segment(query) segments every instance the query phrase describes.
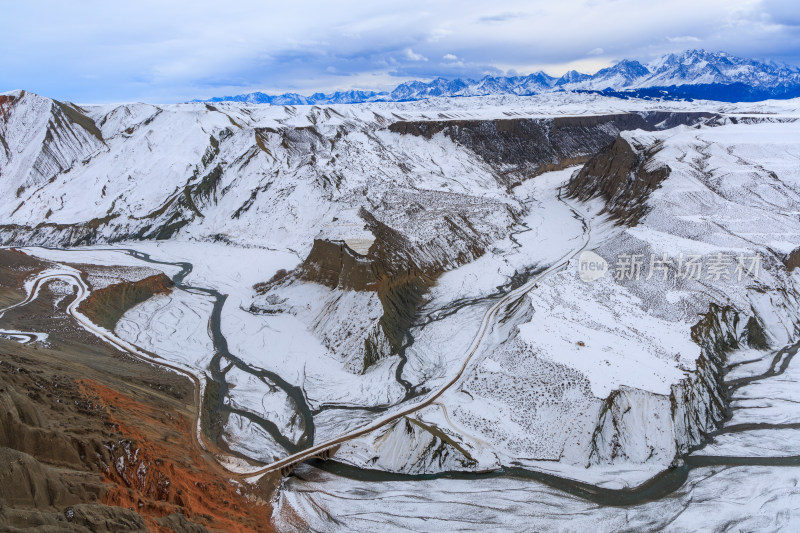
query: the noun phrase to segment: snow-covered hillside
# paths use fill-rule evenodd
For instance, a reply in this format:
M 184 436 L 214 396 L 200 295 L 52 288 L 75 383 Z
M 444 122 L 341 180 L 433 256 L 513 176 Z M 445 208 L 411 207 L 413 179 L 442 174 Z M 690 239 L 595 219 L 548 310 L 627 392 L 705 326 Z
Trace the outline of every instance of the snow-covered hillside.
M 294 513 L 312 517 L 312 528 L 330 516 L 342 516 L 343 528 L 365 531 L 376 522 L 390 530 L 425 530 L 432 520 L 446 519 L 460 525 L 491 522 L 501 530 L 518 530 L 521 516 L 545 529 L 558 529 L 565 515 L 594 530 L 613 531 L 633 523 L 645 529 L 724 529 L 732 520 L 748 529 L 784 529 L 797 522 L 797 364 L 794 359 L 800 330 L 800 282 L 794 262 L 800 249 L 799 123 L 791 116 L 756 122 L 728 116 L 718 127 L 681 127 L 661 132 L 626 131 L 616 142 L 626 144 L 633 157 L 619 159 L 620 149 L 602 151 L 580 171 L 543 175 L 516 188 L 518 196 L 537 200 L 525 221 L 533 236 L 517 235 L 519 247 L 498 245 L 485 257 L 445 274 L 432 292 L 431 311 L 416 331 L 407 366 L 441 384 L 457 364 L 445 354 L 464 351 L 464 341 L 453 331 L 474 330 L 480 318 L 480 297 L 490 294 L 529 242 L 538 245 L 526 264 L 551 264 L 541 250 L 558 251 L 544 236 L 557 234 L 563 246 L 579 237 L 581 229 L 558 217 L 555 184 L 567 182 L 563 190 L 581 198 L 592 230 L 588 248 L 607 260 L 611 271 L 594 282 L 580 280 L 578 259 L 566 269 L 544 279 L 497 324 L 487 349 L 474 358 L 463 377 L 433 404 L 398 423 L 344 445 L 336 457 L 358 469 L 331 468 L 329 473 L 309 468 L 286 486 L 276 518 L 290 530 Z M 638 186 L 636 181 L 649 178 L 647 172 L 668 168 L 651 187 Z M 502 466 L 504 474 L 487 480 L 474 472 L 495 471 Z M 364 514 L 375 497 L 387 502 L 381 509 Z M 637 257 L 643 260 L 639 274 L 624 269 Z M 686 267 L 694 261 L 702 268 L 696 272 Z M 637 217 L 625 216 L 624 209 L 635 209 Z M 374 469 L 403 475 L 382 475 Z M 641 490 L 633 487 L 650 478 Z
M 0 130 L 3 141 L 0 191 L 6 200 L 0 207 L 0 240 L 5 243 L 76 244 L 144 238 L 195 237 L 251 245 L 292 248 L 302 260 L 323 228 L 328 240 L 346 236 L 353 214 L 363 208 L 416 242 L 455 233 L 404 207 L 410 193 L 421 206 L 446 205 L 485 226 L 478 237 L 456 233 L 439 244 L 453 254 L 463 253 L 464 242 L 500 234 L 521 211 L 520 203 L 505 191 L 509 185 L 543 171 L 585 160 L 622 130 L 663 128 L 682 122 L 695 123 L 712 118 L 712 114 L 686 115 L 689 105 L 630 104 L 609 98 L 566 95 L 550 98 L 452 100 L 428 104 L 392 104 L 321 107 L 272 107 L 224 104 L 86 106 L 81 108 L 22 91 L 4 94 Z M 586 114 L 586 105 L 591 105 L 590 119 L 558 119 L 563 115 Z M 468 120 L 458 132 L 445 128 Z
M 616 142 L 630 146 L 631 159 L 619 150 L 603 150 L 579 172 L 545 174 L 519 187 L 516 193 L 536 200 L 539 217 L 523 221 L 537 234 L 520 241 L 524 253 L 527 242 L 541 253 L 547 235 L 561 235 L 561 246 L 572 247 L 581 234 L 580 225 L 571 229 L 567 209 L 559 216 L 556 188 L 563 183 L 585 202 L 591 234 L 588 247 L 608 261 L 611 272 L 590 284 L 579 278 L 578 261 L 545 279 L 498 323 L 493 342 L 473 361 L 466 375 L 433 406 L 416 414 L 419 424 L 438 428 L 470 454 L 460 469 L 491 470 L 499 464 L 543 468 L 590 481 L 604 478 L 611 464 L 653 472 L 664 469 L 697 444 L 728 415 L 727 395 L 723 381 L 729 351 L 747 349 L 750 357 L 769 359 L 767 348 L 779 349 L 796 341 L 800 326 L 798 278 L 787 264 L 799 248 L 800 177 L 795 162 L 800 153 L 798 123 L 790 119 L 786 123 L 730 124 L 698 129 L 683 126 L 662 132 L 625 132 Z M 465 349 L 446 332 L 474 329 L 480 314 L 469 316 L 481 304 L 477 304 L 412 332 L 415 342 L 408 352 L 410 368 L 446 378 L 457 363 L 447 355 Z M 499 245 L 486 257 L 444 275 L 432 295 L 445 310 L 459 302 L 486 299 L 504 279 L 497 262 L 509 258 Z M 347 460 L 364 467 L 375 458 L 394 471 L 415 472 L 420 460 L 387 466 L 391 450 L 410 447 L 415 435 L 396 431 L 350 443 L 339 453 Z M 637 166 L 668 169 L 653 188 L 637 188 Z M 686 276 L 686 257 L 694 257 L 706 270 Z M 617 186 L 635 197 L 623 202 L 615 190 L 617 166 L 623 180 Z M 640 261 L 639 270 L 624 271 L 626 258 Z M 529 254 L 526 263 L 544 265 L 550 262 Z M 625 209 L 641 214 L 636 219 L 621 212 Z M 439 469 L 454 469 L 452 463 L 442 462 Z
M 136 264 L 163 270 L 176 279 L 174 288 L 126 311 L 114 334 L 199 376 L 219 396 L 205 404 L 227 449 L 265 465 L 326 441 L 336 443 L 335 468 L 343 475 L 407 481 L 422 476 L 515 475 L 578 487 L 634 485 L 693 459 L 696 448 L 719 437 L 708 450 L 736 450 L 758 440 L 751 409 L 736 419 L 728 375 L 769 380 L 798 336 L 800 241 L 800 103 L 796 100 L 743 104 L 626 100 L 574 93 L 330 106 L 263 106 L 237 103 L 164 105 L 73 106 L 19 90 L 0 99 L 0 241 L 60 263 Z M 323 497 L 301 496 L 304 480 L 288 481 L 278 510 L 289 517 L 299 508 L 335 508 L 350 496 L 347 482 Z M 588 251 L 608 263 L 607 275 L 586 282 L 578 269 Z M 786 415 L 785 386 L 765 387 L 777 417 Z M 738 381 L 745 410 L 752 407 L 751 381 Z M 736 440 L 724 431 L 728 419 L 745 420 Z M 449 482 L 443 479 L 425 498 L 441 500 Z M 790 448 L 791 438 L 775 434 L 771 445 Z M 131 258 L 109 248 L 133 249 Z M 38 247 L 79 247 L 77 252 Z

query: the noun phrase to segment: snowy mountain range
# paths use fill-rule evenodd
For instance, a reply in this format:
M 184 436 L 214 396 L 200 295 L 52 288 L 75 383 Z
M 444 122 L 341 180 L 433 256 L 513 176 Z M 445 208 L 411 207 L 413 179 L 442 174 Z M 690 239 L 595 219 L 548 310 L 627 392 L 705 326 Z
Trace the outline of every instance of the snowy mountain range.
M 387 92 L 350 90 L 330 93 L 317 93 L 307 96 L 294 93 L 271 95 L 259 92 L 194 101 L 262 103 L 276 105 L 344 104 L 385 101 L 413 101 L 436 97 L 457 97 L 499 95 L 515 95 L 522 96 L 561 91 L 588 91 L 626 98 L 631 97 L 679 99 L 691 99 L 696 98 L 723 101 L 756 101 L 774 98 L 791 98 L 800 96 L 800 69 L 788 65 L 736 57 L 723 52 L 710 52 L 703 50 L 690 50 L 680 54 L 669 54 L 647 64 L 625 59 L 592 75 L 570 71 L 559 77 L 553 77 L 541 71 L 524 76 L 486 76 L 478 80 L 437 78 L 429 82 L 417 81 L 406 82 Z

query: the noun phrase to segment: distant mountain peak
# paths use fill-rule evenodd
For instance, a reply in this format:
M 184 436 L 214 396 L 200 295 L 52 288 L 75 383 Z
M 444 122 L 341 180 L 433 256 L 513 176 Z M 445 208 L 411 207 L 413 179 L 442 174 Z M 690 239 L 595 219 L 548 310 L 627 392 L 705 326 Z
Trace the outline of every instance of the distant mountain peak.
M 791 98 L 800 96 L 800 68 L 783 64 L 737 57 L 725 52 L 694 49 L 678 53 L 670 53 L 646 64 L 634 59 L 624 59 L 591 75 L 572 70 L 557 79 L 541 71 L 522 76 L 498 76 L 486 75 L 477 80 L 471 79 L 437 77 L 430 81 L 411 80 L 400 84 L 390 91 L 379 92 L 350 89 L 327 94 L 321 93 L 305 96 L 295 93 L 271 95 L 260 92 L 194 101 L 261 103 L 277 105 L 302 105 L 343 104 L 386 101 L 408 101 L 439 97 L 455 97 L 509 95 L 525 96 L 556 91 L 597 91 L 612 95 L 669 98 L 699 98 L 729 101 L 752 101 L 773 98 Z

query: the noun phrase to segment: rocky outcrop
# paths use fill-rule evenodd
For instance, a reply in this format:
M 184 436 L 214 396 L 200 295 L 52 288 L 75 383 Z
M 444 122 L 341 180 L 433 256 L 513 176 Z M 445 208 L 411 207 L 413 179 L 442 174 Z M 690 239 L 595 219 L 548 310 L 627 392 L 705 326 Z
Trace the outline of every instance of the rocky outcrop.
M 800 267 L 800 248 L 794 250 L 790 253 L 786 255 L 784 259 L 784 263 L 787 269 L 791 271 L 799 267 Z
M 443 272 L 467 263 L 483 255 L 488 245 L 498 236 L 485 233 L 473 226 L 466 217 L 455 220 L 448 217 L 464 217 L 458 213 L 450 213 L 437 220 L 439 231 L 429 240 L 420 242 L 380 221 L 374 214 L 362 208 L 359 215 L 368 231 L 374 236 L 374 241 L 365 255 L 357 254 L 345 242 L 316 239 L 310 252 L 293 279 L 316 282 L 335 290 L 375 292 L 384 311 L 376 327 L 351 327 L 351 331 L 364 333 L 359 343 L 361 355 L 355 368 L 362 372 L 381 359 L 401 352 L 408 341 L 408 332 L 416 320 L 418 311 L 425 299 L 425 294 Z M 323 310 L 324 316 L 317 317 L 314 328 L 325 341 L 331 337 L 323 328 L 316 328 L 321 322 L 330 322 L 330 313 L 359 313 L 356 309 L 345 307 L 352 302 L 337 297 Z M 353 344 L 349 342 L 338 347 L 326 341 L 329 348 L 340 352 L 349 359 Z M 269 292 L 271 284 L 262 284 L 256 288 L 263 293 Z M 510 226 L 516 219 L 517 213 L 506 212 Z M 281 283 L 290 283 L 291 279 L 283 279 Z
M 358 254 L 351 249 L 343 242 L 333 242 L 321 239 L 315 239 L 313 246 L 302 266 L 300 277 L 304 280 L 317 282 L 330 288 L 337 288 L 360 291 L 367 290 L 375 290 L 377 279 L 373 267 L 373 259 Z
M 134 282 L 121 282 L 92 292 L 89 297 L 80 304 L 78 311 L 82 313 L 95 323 L 113 332 L 115 325 L 127 310 L 157 294 L 167 294 L 171 292 L 173 285 L 172 280 L 162 273 Z
M 12 181 L 20 198 L 26 190 L 35 188 L 73 166 L 75 162 L 88 158 L 104 147 L 104 141 L 101 133 L 92 119 L 88 117 L 80 107 L 52 100 L 23 91 L 0 96 L 0 177 Z M 35 145 L 35 153 L 27 150 L 31 144 Z
M 476 471 L 499 467 L 496 457 L 488 455 L 466 439 L 449 428 L 444 428 L 410 415 L 391 423 L 367 438 L 348 442 L 343 445 L 343 457 L 347 457 L 358 464 L 367 464 L 382 471 L 413 475 L 430 474 L 451 471 Z
M 411 243 L 404 236 L 378 221 L 365 211 L 362 215 L 367 224 L 376 235 L 376 239 L 366 256 L 359 255 L 342 242 L 331 242 L 318 239 L 300 269 L 298 276 L 300 280 L 316 282 L 333 289 L 376 292 L 384 312 L 378 322 L 379 329 L 369 328 L 363 339 L 363 352 L 356 369 L 363 372 L 382 358 L 399 353 L 406 341 L 407 332 L 413 323 L 418 309 L 438 272 L 433 265 L 419 266 L 413 256 L 415 251 Z
M 669 167 L 655 162 L 653 157 L 660 149 L 659 143 L 649 147 L 633 147 L 624 137 L 620 136 L 589 160 L 569 181 L 566 187 L 566 195 L 584 201 L 594 198 L 602 198 L 605 204 L 603 211 L 622 225 L 635 226 L 647 212 L 648 208 L 647 202 L 650 195 L 670 173 Z

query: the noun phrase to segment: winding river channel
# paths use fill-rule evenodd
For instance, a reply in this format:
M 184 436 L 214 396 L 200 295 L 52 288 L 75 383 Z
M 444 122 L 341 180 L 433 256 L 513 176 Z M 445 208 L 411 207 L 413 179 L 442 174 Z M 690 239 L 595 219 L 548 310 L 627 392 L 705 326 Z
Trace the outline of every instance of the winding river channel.
M 171 278 L 177 288 L 189 292 L 204 294 L 213 298 L 213 308 L 208 327 L 215 351 L 208 370 L 215 386 L 206 388 L 206 394 L 216 395 L 216 401 L 204 400 L 205 408 L 213 410 L 209 414 L 213 420 L 220 416 L 220 411 L 225 411 L 242 416 L 261 427 L 278 443 L 291 454 L 314 445 L 314 418 L 301 387 L 290 384 L 278 374 L 249 364 L 230 352 L 227 340 L 222 331 L 221 323 L 222 311 L 228 297 L 215 289 L 191 285 L 185 282 L 185 278 L 192 272 L 193 264 L 186 262 L 171 262 L 155 260 L 148 254 L 130 248 L 117 249 L 149 264 L 176 266 L 181 270 Z M 283 435 L 274 423 L 249 411 L 237 409 L 225 403 L 229 388 L 225 375 L 233 366 L 256 377 L 266 379 L 279 388 L 293 401 L 297 413 L 302 417 L 304 432 L 297 443 Z
M 195 286 L 184 281 L 194 268 L 189 262 L 170 262 L 153 259 L 150 255 L 130 248 L 108 250 L 123 252 L 146 263 L 173 266 L 180 270 L 171 278 L 177 289 L 206 295 L 213 299 L 213 310 L 209 320 L 209 329 L 215 353 L 207 370 L 213 383 L 206 384 L 203 409 L 211 410 L 211 419 L 218 419 L 225 412 L 243 416 L 261 427 L 291 455 L 314 447 L 314 412 L 309 406 L 301 387 L 289 383 L 278 374 L 249 364 L 230 352 L 227 340 L 222 331 L 222 311 L 228 296 L 213 288 Z M 398 474 L 356 467 L 335 461 L 311 460 L 312 465 L 331 474 L 363 482 L 409 482 L 438 479 L 478 480 L 493 478 L 505 478 L 535 481 L 573 496 L 604 506 L 628 506 L 661 499 L 671 494 L 683 485 L 693 469 L 714 466 L 800 466 L 800 455 L 774 456 L 743 456 L 707 455 L 699 453 L 715 438 L 724 435 L 756 430 L 800 429 L 800 424 L 793 423 L 785 424 L 757 423 L 729 424 L 734 410 L 729 409 L 728 415 L 720 427 L 682 458 L 679 463 L 635 487 L 618 489 L 603 487 L 543 472 L 514 466 L 505 466 L 492 472 L 474 473 L 456 471 L 417 475 Z M 280 389 L 293 401 L 297 413 L 303 420 L 303 436 L 297 441 L 285 437 L 274 423 L 255 414 L 236 409 L 225 403 L 229 387 L 224 375 L 233 367 L 268 381 Z M 800 343 L 794 343 L 772 353 L 770 366 L 761 374 L 726 381 L 729 401 L 735 391 L 756 383 L 781 376 L 786 372 L 800 348 Z M 537 271 L 525 272 L 526 280 L 498 289 L 502 295 L 508 297 L 547 272 Z M 27 341 L 35 340 L 36 334 L 8 330 L 8 336 Z M 34 299 L 38 283 L 26 301 Z M 470 305 L 471 302 L 460 302 L 455 305 Z M 387 409 L 377 406 L 375 411 Z M 439 395 L 433 395 L 431 402 Z
M 332 474 L 359 481 L 382 482 L 415 481 L 441 479 L 478 480 L 504 477 L 535 481 L 577 497 L 605 506 L 630 506 L 661 499 L 671 494 L 683 485 L 693 469 L 716 466 L 800 466 L 800 455 L 782 456 L 730 456 L 702 455 L 698 453 L 709 445 L 714 437 L 754 430 L 800 429 L 800 424 L 778 424 L 764 423 L 727 425 L 734 411 L 729 408 L 728 416 L 719 429 L 709 434 L 704 442 L 692 448 L 681 460 L 680 464 L 667 469 L 636 487 L 619 489 L 607 488 L 521 467 L 505 466 L 495 471 L 480 473 L 454 471 L 431 474 L 410 475 L 360 468 L 333 461 L 313 461 L 314 466 Z M 744 386 L 784 374 L 800 348 L 800 341 L 773 352 L 771 366 L 763 374 L 726 381 L 728 400 L 735 390 Z

